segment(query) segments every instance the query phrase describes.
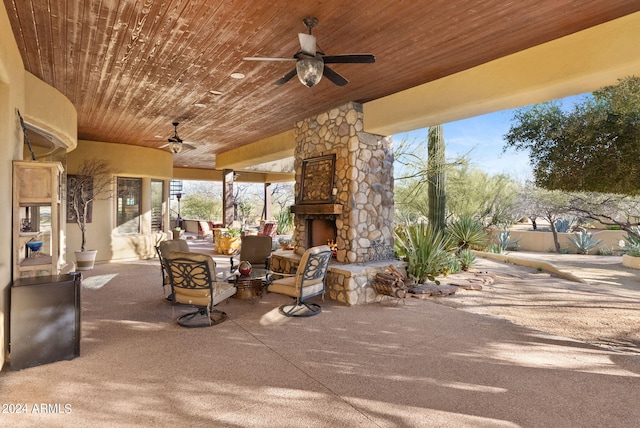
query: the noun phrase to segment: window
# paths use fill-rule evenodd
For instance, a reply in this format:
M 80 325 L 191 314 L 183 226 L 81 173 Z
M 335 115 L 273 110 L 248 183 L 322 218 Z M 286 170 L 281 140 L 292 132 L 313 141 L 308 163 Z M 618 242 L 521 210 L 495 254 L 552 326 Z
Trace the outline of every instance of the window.
M 140 233 L 141 199 L 142 191 L 142 179 L 136 178 L 124 178 L 118 177 L 117 182 L 117 230 L 119 234 L 135 234 Z
M 163 218 L 164 220 L 163 212 L 164 190 L 164 182 L 161 180 L 151 180 L 151 232 L 159 232 L 163 231 Z

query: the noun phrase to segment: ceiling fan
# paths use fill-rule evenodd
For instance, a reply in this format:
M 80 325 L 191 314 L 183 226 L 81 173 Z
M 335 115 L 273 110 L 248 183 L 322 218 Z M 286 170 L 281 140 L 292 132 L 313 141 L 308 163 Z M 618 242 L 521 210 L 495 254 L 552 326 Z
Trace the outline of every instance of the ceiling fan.
M 174 132 L 172 136 L 167 139 L 168 142 L 159 148 L 169 147 L 171 151 L 175 154 L 177 154 L 181 152 L 183 148 L 195 149 L 196 147 L 188 143 L 186 143 L 178 136 L 177 129 L 179 122 L 171 122 L 174 127 Z
M 300 45 L 300 50 L 294 54 L 292 58 L 250 57 L 245 57 L 244 60 L 261 61 L 296 61 L 296 67 L 274 83 L 277 85 L 282 85 L 297 75 L 300 81 L 307 87 L 311 87 L 317 84 L 321 79 L 323 75 L 335 84 L 339 86 L 343 86 L 347 84 L 348 80 L 325 64 L 350 63 L 375 63 L 375 56 L 372 54 L 355 54 L 325 55 L 322 51 L 317 49 L 316 38 L 312 34 L 312 28 L 317 25 L 318 21 L 315 17 L 307 17 L 302 20 L 304 24 L 308 29 L 308 34 L 302 33 L 298 34 Z

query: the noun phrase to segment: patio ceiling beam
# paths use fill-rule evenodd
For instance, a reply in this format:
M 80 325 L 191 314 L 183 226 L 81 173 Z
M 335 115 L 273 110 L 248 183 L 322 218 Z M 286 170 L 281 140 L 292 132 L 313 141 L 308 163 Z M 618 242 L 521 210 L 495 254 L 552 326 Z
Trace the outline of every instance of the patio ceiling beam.
M 294 156 L 295 139 L 293 128 L 292 130 L 245 145 L 216 155 L 216 169 L 227 169 L 240 170 L 264 163 L 279 160 Z
M 293 173 L 282 173 L 260 172 L 242 171 L 234 181 L 246 183 L 266 183 L 289 182 L 294 181 L 295 177 Z M 223 177 L 223 170 L 216 170 L 189 168 L 173 168 L 173 179 L 182 180 L 209 181 L 217 181 L 221 182 Z

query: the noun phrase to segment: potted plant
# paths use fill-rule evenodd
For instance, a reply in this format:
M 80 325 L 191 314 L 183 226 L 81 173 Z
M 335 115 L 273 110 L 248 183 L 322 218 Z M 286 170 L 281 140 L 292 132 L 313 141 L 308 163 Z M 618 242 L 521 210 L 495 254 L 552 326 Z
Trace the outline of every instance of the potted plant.
M 219 247 L 222 254 L 230 255 L 235 253 L 239 249 L 241 240 L 240 239 L 241 233 L 241 229 L 231 228 L 226 229 L 228 230 L 223 231 L 220 239 L 220 243 Z
M 292 250 L 293 248 L 293 239 L 289 237 L 284 237 L 279 239 L 279 243 L 282 250 Z
M 176 226 L 172 231 L 172 237 L 174 240 L 179 239 L 183 236 L 183 230 L 178 226 Z
M 634 226 L 631 230 L 632 233 L 628 233 L 619 243 L 622 253 L 622 260 L 624 266 L 636 269 L 640 269 L 640 228 Z
M 92 201 L 110 199 L 113 194 L 113 172 L 108 161 L 96 158 L 89 158 L 82 161 L 77 170 L 75 175 L 69 175 L 67 179 L 68 209 L 68 215 L 79 227 L 81 234 L 81 244 L 80 249 L 75 251 L 76 257 L 76 269 L 81 270 L 89 270 L 93 268 L 96 256 L 97 250 L 86 249 L 86 240 L 87 224 L 90 220 Z

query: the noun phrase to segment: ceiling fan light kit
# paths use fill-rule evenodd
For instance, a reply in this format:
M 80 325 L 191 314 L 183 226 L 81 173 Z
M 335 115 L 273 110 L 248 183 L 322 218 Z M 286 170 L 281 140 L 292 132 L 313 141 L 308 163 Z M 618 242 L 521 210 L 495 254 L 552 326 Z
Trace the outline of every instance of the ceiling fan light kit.
M 339 86 L 343 86 L 347 84 L 348 80 L 325 64 L 344 63 L 342 64 L 357 63 L 375 63 L 375 56 L 371 54 L 355 54 L 325 55 L 323 51 L 317 50 L 316 39 L 311 33 L 314 26 L 319 22 L 315 17 L 306 17 L 303 21 L 304 25 L 308 28 L 308 34 L 302 33 L 298 34 L 300 45 L 300 50 L 294 54 L 292 58 L 249 57 L 245 57 L 244 60 L 262 61 L 296 61 L 296 67 L 274 83 L 277 85 L 281 85 L 287 82 L 296 75 L 302 84 L 308 87 L 313 87 L 321 80 L 322 76 L 327 77 L 330 81 Z
M 307 59 L 301 59 L 296 62 L 296 69 L 298 78 L 306 87 L 311 87 L 317 84 L 321 79 L 323 74 L 324 68 L 324 61 L 314 58 L 309 58 Z
M 174 154 L 177 154 L 181 152 L 183 147 L 183 140 L 178 136 L 177 131 L 177 127 L 179 124 L 179 122 L 173 122 L 172 124 L 174 127 L 174 134 L 173 136 L 168 138 L 169 147 Z

